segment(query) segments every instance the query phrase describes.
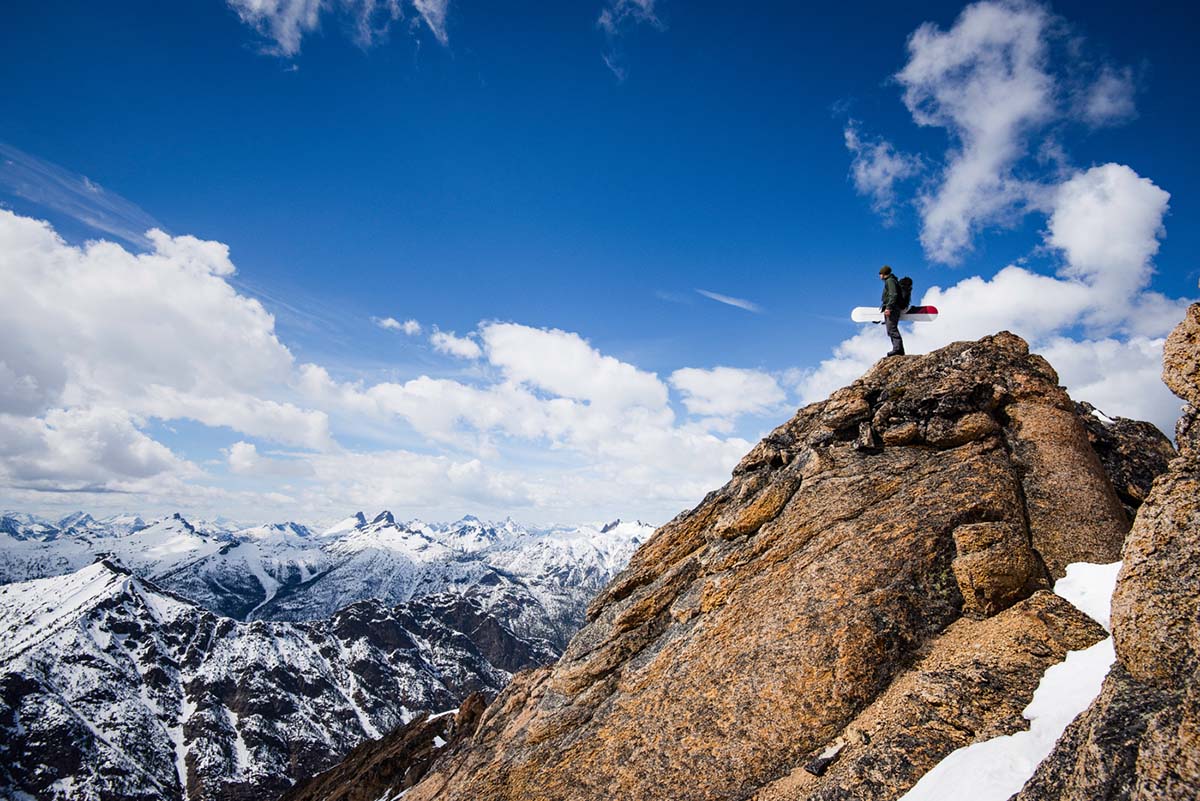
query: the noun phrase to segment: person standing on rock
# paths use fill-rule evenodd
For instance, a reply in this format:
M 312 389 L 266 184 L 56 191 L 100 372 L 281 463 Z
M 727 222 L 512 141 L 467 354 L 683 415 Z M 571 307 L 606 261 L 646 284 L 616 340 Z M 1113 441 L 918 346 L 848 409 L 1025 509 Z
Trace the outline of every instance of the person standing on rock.
M 904 345 L 898 326 L 900 316 L 904 310 L 901 306 L 901 293 L 898 281 L 889 265 L 883 265 L 879 272 L 879 276 L 884 282 L 880 308 L 884 315 L 885 326 L 893 347 L 885 356 L 904 355 Z

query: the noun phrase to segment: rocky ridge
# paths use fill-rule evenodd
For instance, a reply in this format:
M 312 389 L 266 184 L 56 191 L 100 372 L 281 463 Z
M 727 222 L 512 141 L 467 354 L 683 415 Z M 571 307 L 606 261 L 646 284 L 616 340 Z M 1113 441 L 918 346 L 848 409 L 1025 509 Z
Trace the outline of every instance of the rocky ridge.
M 1116 562 L 1129 521 L 1110 477 L 1125 467 L 1118 449 L 1105 464 L 1052 368 L 1015 335 L 1003 333 L 922 356 L 884 360 L 852 385 L 801 411 L 758 444 L 739 464 L 730 483 L 657 531 L 589 608 L 588 621 L 556 665 L 520 674 L 486 711 L 474 735 L 449 746 L 405 799 L 799 798 L 895 798 L 948 753 L 965 744 L 1025 727 L 1020 715 L 1046 667 L 1106 636 L 1099 624 L 1047 590 L 1072 561 Z M 381 798 L 405 788 L 382 783 L 369 788 Z M 293 798 L 333 798 L 316 790 Z
M 1170 462 L 1168 471 L 1157 479 L 1139 511 L 1125 545 L 1124 561 L 1113 597 L 1112 626 L 1117 659 L 1095 701 L 1069 728 L 1020 794 L 1016 801 L 1088 801 L 1099 798 L 1116 800 L 1200 799 L 1200 504 L 1200 312 L 1200 304 L 1191 305 L 1183 322 L 1169 335 L 1164 350 L 1163 380 L 1186 404 L 1176 429 L 1180 455 Z

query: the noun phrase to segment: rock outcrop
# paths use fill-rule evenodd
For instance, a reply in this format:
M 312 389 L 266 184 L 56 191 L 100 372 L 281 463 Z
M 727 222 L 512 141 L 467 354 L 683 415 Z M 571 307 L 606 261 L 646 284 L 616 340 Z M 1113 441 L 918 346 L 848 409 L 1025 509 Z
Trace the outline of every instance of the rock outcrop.
M 404 799 L 584 799 L 893 798 L 955 747 L 1024 726 L 1020 716 L 1045 666 L 1105 635 L 1078 610 L 1044 590 L 1074 561 L 1111 562 L 1119 557 L 1128 519 L 1074 405 L 1050 365 L 1013 334 L 1003 333 L 920 356 L 884 360 L 853 385 L 799 412 L 746 455 L 728 484 L 660 529 L 590 606 L 589 620 L 556 665 L 520 674 L 486 711 L 473 737 L 449 749 Z
M 1124 561 L 1113 598 L 1112 624 L 1117 660 L 1095 702 L 1069 728 L 1017 798 L 1021 801 L 1195 799 L 1200 797 L 1200 452 L 1196 436 L 1200 421 L 1200 304 L 1194 304 L 1168 339 L 1164 351 L 1163 381 L 1187 403 L 1177 429 L 1181 456 L 1170 463 L 1168 472 L 1159 477 L 1139 510 L 1125 546 Z
M 368 740 L 351 751 L 343 762 L 331 769 L 298 784 L 281 797 L 279 801 L 311 801 L 318 798 L 327 801 L 374 801 L 405 790 L 418 782 L 445 748 L 455 746 L 472 735 L 486 706 L 483 694 L 476 693 L 469 696 L 455 714 L 444 713 L 433 717 L 424 714 L 379 740 Z
M 1109 417 L 1089 403 L 1081 402 L 1075 404 L 1090 442 L 1131 521 L 1150 492 L 1154 479 L 1166 471 L 1168 464 L 1177 454 L 1169 439 L 1155 426 L 1148 422 Z

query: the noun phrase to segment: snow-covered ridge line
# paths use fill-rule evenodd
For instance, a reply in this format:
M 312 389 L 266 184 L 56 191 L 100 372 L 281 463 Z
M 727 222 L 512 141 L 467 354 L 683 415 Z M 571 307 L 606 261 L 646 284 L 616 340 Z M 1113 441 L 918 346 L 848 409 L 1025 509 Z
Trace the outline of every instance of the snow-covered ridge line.
M 369 518 L 360 512 L 318 533 L 293 522 L 217 531 L 176 514 L 148 524 L 138 516 L 126 515 L 100 520 L 79 512 L 54 523 L 18 513 L 7 513 L 5 533 L 0 533 L 0 584 L 69 573 L 103 557 L 116 559 L 137 574 L 210 610 L 235 619 L 313 620 L 323 618 L 353 602 L 374 598 L 391 605 L 445 592 L 474 594 L 490 609 L 508 604 L 516 625 L 530 634 L 562 644 L 568 630 L 578 624 L 579 607 L 622 567 L 654 529 L 644 523 L 615 521 L 595 526 L 527 527 L 510 519 L 491 523 L 470 515 L 451 523 L 401 522 L 386 510 Z

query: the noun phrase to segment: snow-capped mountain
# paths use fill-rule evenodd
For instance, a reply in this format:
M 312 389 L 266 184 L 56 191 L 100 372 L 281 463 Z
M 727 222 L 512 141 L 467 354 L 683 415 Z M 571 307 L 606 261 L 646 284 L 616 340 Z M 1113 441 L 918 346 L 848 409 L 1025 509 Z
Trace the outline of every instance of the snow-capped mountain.
M 325 620 L 307 623 L 265 622 L 244 623 L 216 615 L 106 559 L 68 575 L 0 586 L 0 797 L 162 799 L 272 798 L 298 777 L 326 768 L 364 739 L 377 737 L 410 719 L 417 709 L 451 709 L 473 690 L 498 691 L 515 670 L 548 661 L 554 653 L 516 637 L 475 600 L 448 593 L 390 609 L 376 600 L 355 603 Z
M 220 545 L 216 550 L 161 576 L 158 581 L 174 591 L 219 614 L 241 620 L 264 617 L 257 612 L 272 600 L 281 589 L 302 586 L 330 569 L 330 558 L 308 529 L 297 523 L 265 525 L 241 530 Z M 372 596 L 360 593 L 352 600 L 364 600 Z
M 357 601 L 376 599 L 390 606 L 447 592 L 476 599 L 523 637 L 547 641 L 560 649 L 582 622 L 586 603 L 626 562 L 636 546 L 653 532 L 650 525 L 617 521 L 606 525 L 530 529 L 509 519 L 493 524 L 469 515 L 451 523 L 400 522 L 386 510 L 370 518 L 360 512 L 316 534 L 294 521 L 227 531 L 214 524 L 193 524 L 178 514 L 147 524 L 137 515 L 118 515 L 98 520 L 80 511 L 54 523 L 18 513 L 6 513 L 0 533 L 0 582 L 28 580 L 76 571 L 99 557 L 114 557 L 134 572 L 218 614 L 240 620 L 319 620 Z
M 451 709 L 475 689 L 496 693 L 517 670 L 551 662 L 582 623 L 587 603 L 653 530 L 641 522 L 532 530 L 511 520 L 493 524 L 468 515 L 452 523 L 401 522 L 386 511 L 369 518 L 361 512 L 317 534 L 295 522 L 231 529 L 227 523 L 194 524 L 178 514 L 148 523 L 134 514 L 98 519 L 81 512 L 54 522 L 15 512 L 0 516 L 0 582 L 0 610 L 0 797 L 184 799 L 273 797 L 296 778 L 328 767 L 363 739 L 381 736 L 421 709 Z

